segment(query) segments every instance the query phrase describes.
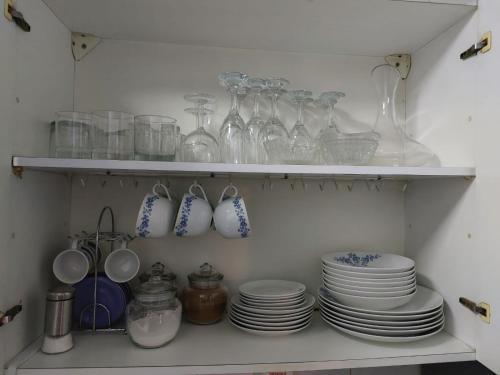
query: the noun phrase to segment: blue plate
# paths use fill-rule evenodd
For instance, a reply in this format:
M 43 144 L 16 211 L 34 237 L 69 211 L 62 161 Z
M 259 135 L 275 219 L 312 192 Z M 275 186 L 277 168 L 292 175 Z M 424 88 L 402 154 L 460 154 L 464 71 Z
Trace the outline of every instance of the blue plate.
M 99 275 L 97 285 L 97 300 L 98 306 L 96 310 L 96 328 L 107 328 L 109 324 L 106 307 L 110 313 L 111 324 L 117 322 L 124 314 L 127 302 L 126 296 L 122 287 L 105 276 Z M 81 328 L 92 328 L 93 314 L 92 303 L 93 305 L 94 279 L 93 275 L 89 275 L 84 280 L 72 286 L 75 288 L 75 297 L 73 305 L 73 319 L 79 326 L 80 320 L 82 314 Z M 103 304 L 106 308 L 98 305 Z

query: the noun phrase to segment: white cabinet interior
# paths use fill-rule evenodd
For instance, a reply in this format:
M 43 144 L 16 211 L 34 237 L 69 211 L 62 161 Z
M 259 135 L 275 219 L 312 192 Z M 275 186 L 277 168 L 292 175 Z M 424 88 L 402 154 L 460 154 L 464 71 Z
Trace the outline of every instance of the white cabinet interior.
M 356 170 L 353 174 L 342 170 L 314 170 L 322 179 L 277 179 L 262 189 L 266 169 L 253 171 L 254 176 L 233 176 L 251 211 L 254 237 L 244 242 L 222 240 L 215 232 L 198 239 L 168 239 L 133 242 L 131 246 L 139 252 L 144 265 L 163 258 L 182 279 L 199 263 L 209 259 L 222 270 L 231 289 L 245 279 L 274 276 L 304 281 L 312 292 L 319 285 L 319 256 L 329 250 L 345 248 L 382 248 L 415 257 L 420 281 L 442 293 L 447 301 L 448 331 L 422 343 L 394 346 L 359 341 L 337 333 L 316 321 L 310 331 L 283 339 L 283 356 L 272 360 L 257 351 L 234 362 L 222 356 L 215 368 L 202 355 L 198 364 L 179 356 L 178 368 L 148 368 L 148 373 L 194 373 L 326 369 L 470 360 L 476 359 L 475 317 L 456 302 L 459 296 L 490 298 L 473 279 L 479 268 L 474 263 L 474 252 L 489 239 L 476 240 L 476 182 L 461 178 L 475 175 L 474 158 L 478 145 L 472 139 L 488 129 L 486 116 L 483 125 L 476 123 L 475 62 L 460 62 L 457 55 L 478 39 L 479 16 L 472 0 L 442 2 L 365 0 L 244 2 L 223 0 L 148 2 L 149 10 L 142 2 L 55 0 L 44 1 L 70 30 L 94 33 L 105 38 L 82 62 L 72 63 L 69 46 L 70 33 L 40 1 L 19 0 L 19 7 L 39 32 L 24 34 L 16 30 L 0 35 L 0 40 L 14 56 L 3 54 L 0 61 L 16 65 L 16 76 L 0 94 L 19 103 L 6 107 L 1 121 L 14 120 L 3 138 L 2 169 L 7 173 L 11 155 L 43 156 L 48 142 L 48 123 L 56 110 L 120 109 L 138 114 L 163 113 L 176 117 L 186 133 L 192 129 L 193 120 L 184 113 L 183 93 L 205 91 L 216 94 L 219 103 L 212 127 L 218 127 L 227 111 L 227 95 L 217 84 L 216 75 L 223 70 L 241 70 L 253 75 L 280 75 L 291 79 L 293 88 L 308 88 L 317 93 L 331 88 L 346 91 L 347 97 L 340 105 L 342 120 L 366 128 L 375 122 L 376 98 L 368 77 L 371 69 L 391 53 L 412 53 L 413 65 L 409 80 L 400 88 L 399 109 L 411 132 L 438 153 L 445 167 L 439 171 Z M 210 170 L 188 170 L 190 177 L 166 177 L 171 173 L 135 164 L 77 164 L 72 168 L 57 160 L 19 158 L 14 162 L 25 167 L 24 178 L 0 182 L 1 224 L 1 239 L 9 239 L 1 248 L 1 281 L 7 285 L 16 285 L 1 298 L 2 307 L 23 298 L 26 312 L 0 333 L 2 364 L 41 332 L 44 293 L 51 281 L 50 260 L 64 245 L 64 235 L 83 229 L 93 230 L 99 209 L 108 204 L 115 210 L 119 230 L 132 231 L 140 200 L 158 178 L 168 179 L 179 198 L 196 174 L 214 202 L 228 178 L 209 178 Z M 178 339 L 164 349 L 168 355 L 141 352 L 121 337 L 81 337 L 81 345 L 63 356 L 48 357 L 33 352 L 19 364 L 19 374 L 76 373 L 122 373 L 143 370 L 147 361 L 166 367 L 166 360 L 195 342 L 199 327 L 187 326 Z M 207 329 L 216 341 L 237 345 L 268 348 L 266 341 L 239 333 L 225 323 Z M 347 174 L 361 180 L 348 189 L 349 182 L 328 182 L 322 192 L 319 186 L 325 176 Z M 163 177 L 115 176 L 86 176 L 84 170 L 102 173 L 102 169 L 139 175 L 146 173 Z M 396 181 L 382 181 L 378 190 L 364 180 L 384 173 L 396 175 Z M 296 360 L 289 359 L 296 345 L 302 347 L 316 343 L 319 347 Z M 74 171 L 71 183 L 59 174 L 33 172 L 28 169 Z M 308 114 L 315 134 L 321 125 L 322 118 L 314 111 Z M 30 257 L 28 281 L 18 282 L 26 257 Z M 479 14 L 499 10 L 492 0 L 485 0 Z M 293 121 L 293 111 L 283 103 L 281 108 L 288 125 Z M 121 363 L 121 347 L 130 355 L 125 369 Z M 480 328 L 492 343 L 491 331 L 494 326 Z M 494 358 L 486 357 L 488 366 L 500 370 Z M 88 349 L 93 352 L 83 366 L 80 362 Z M 1 31 L 13 26 L 0 22 Z M 260 23 L 271 25 L 268 29 L 257 27 Z M 438 178 L 421 179 L 426 173 Z M 404 192 L 405 180 L 412 181 Z

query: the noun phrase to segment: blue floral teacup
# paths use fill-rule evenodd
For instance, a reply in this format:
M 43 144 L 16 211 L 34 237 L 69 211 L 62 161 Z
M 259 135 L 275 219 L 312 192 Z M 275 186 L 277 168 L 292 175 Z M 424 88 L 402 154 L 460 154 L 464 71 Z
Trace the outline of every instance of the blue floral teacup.
M 141 205 L 136 223 L 136 227 L 135 231 L 137 236 L 145 238 L 158 238 L 166 236 L 173 226 L 176 209 L 176 202 L 172 199 L 166 186 L 161 184 L 156 184 L 153 188 L 153 192 L 146 195 Z M 160 195 L 157 189 L 162 189 L 165 195 Z
M 217 206 L 214 213 L 214 223 L 217 231 L 225 238 L 247 238 L 251 232 L 251 228 L 245 204 L 243 199 L 240 195 L 239 197 L 237 188 L 232 183 L 223 190 Z M 233 194 L 226 194 L 231 190 Z
M 213 210 L 201 185 L 195 183 L 189 187 L 189 193 L 184 195 L 179 208 L 174 229 L 175 234 L 180 237 L 189 236 L 198 236 L 207 232 L 210 228 L 213 214 Z M 202 194 L 202 198 L 194 193 L 194 189 L 198 189 Z

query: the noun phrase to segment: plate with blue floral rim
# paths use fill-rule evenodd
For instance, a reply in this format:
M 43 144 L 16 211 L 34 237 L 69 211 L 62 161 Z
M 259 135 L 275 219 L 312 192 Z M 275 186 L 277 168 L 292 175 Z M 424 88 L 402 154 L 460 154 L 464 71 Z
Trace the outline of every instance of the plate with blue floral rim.
M 337 252 L 328 254 L 323 256 L 322 260 L 324 264 L 330 267 L 346 271 L 365 273 L 399 273 L 409 271 L 415 268 L 415 262 L 411 259 L 400 255 L 375 251 L 346 251 L 342 252 Z
M 323 265 L 323 272 L 331 276 L 339 276 L 348 277 L 356 279 L 390 279 L 390 281 L 402 280 L 406 278 L 411 278 L 416 274 L 416 270 L 412 269 L 408 271 L 403 272 L 383 273 L 362 272 L 358 272 L 342 270 L 337 268 L 330 267 L 324 264 Z

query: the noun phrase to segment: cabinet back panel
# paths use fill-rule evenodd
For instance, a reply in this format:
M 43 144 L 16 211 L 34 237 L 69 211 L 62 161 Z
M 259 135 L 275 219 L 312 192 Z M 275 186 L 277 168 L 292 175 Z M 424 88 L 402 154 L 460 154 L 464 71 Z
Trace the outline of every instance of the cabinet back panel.
M 187 274 L 206 261 L 213 263 L 224 274 L 226 283 L 233 287 L 247 280 L 262 278 L 285 278 L 304 282 L 312 293 L 319 286 L 321 273 L 320 258 L 322 254 L 336 250 L 357 249 L 375 249 L 401 253 L 403 249 L 403 195 L 399 184 L 389 183 L 380 186 L 380 190 L 369 191 L 364 182 L 356 183 L 351 193 L 342 182 L 336 191 L 333 183 L 326 184 L 325 191 L 320 192 L 317 182 L 307 181 L 306 192 L 298 180 L 293 192 L 290 185 L 291 181 L 279 180 L 273 181 L 273 189 L 262 190 L 262 180 L 234 180 L 245 200 L 253 232 L 250 238 L 243 240 L 226 240 L 214 231 L 196 238 L 178 238 L 171 234 L 162 239 L 134 240 L 129 246 L 137 251 L 143 263 L 142 268 L 149 266 L 156 260 L 166 261 L 184 284 Z M 84 189 L 79 178 L 74 178 L 73 187 L 71 227 L 73 232 L 81 230 L 94 231 L 99 210 L 109 204 L 115 212 L 117 229 L 133 233 L 139 208 L 143 198 L 157 180 L 153 178 L 139 178 L 137 188 L 132 178 L 108 177 L 93 177 L 86 180 Z M 198 179 L 206 188 L 210 201 L 215 205 L 223 188 L 228 183 L 227 179 L 208 179 Z M 180 198 L 192 182 L 189 178 L 170 179 L 173 193 Z

